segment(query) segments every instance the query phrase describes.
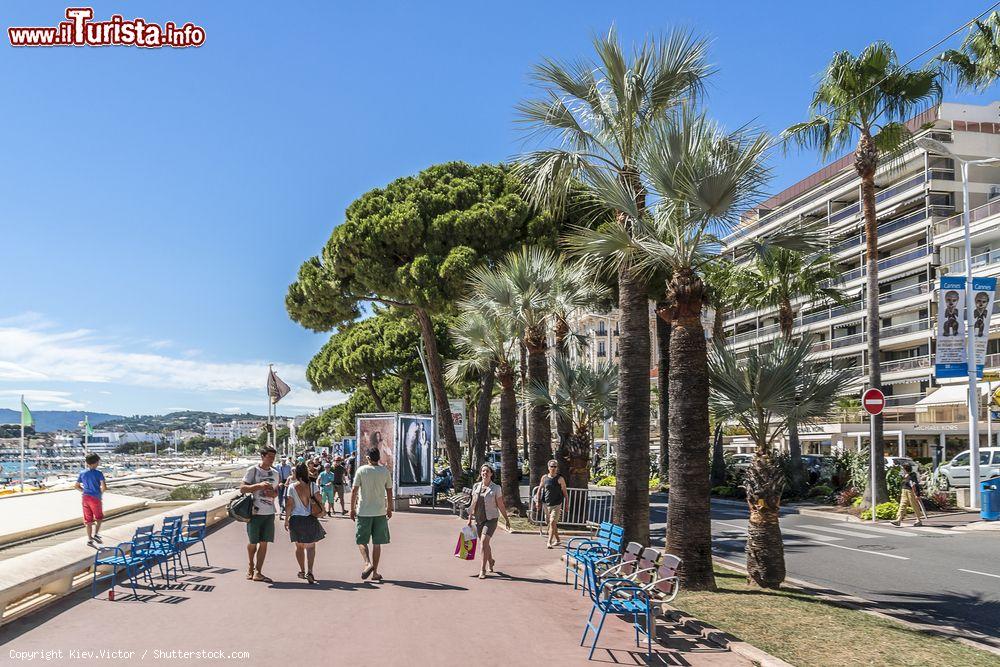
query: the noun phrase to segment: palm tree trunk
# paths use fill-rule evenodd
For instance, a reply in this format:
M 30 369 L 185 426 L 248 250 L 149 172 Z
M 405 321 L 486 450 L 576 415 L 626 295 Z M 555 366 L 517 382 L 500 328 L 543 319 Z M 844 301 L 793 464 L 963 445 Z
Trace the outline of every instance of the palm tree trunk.
M 788 425 L 789 459 L 791 474 L 790 486 L 795 493 L 799 493 L 804 489 L 805 473 L 803 466 L 801 446 L 797 424 L 789 419 Z M 794 312 L 789 299 L 785 298 L 781 302 L 779 309 L 779 326 L 785 340 L 790 341 L 792 337 L 794 324 Z
M 401 412 L 406 413 L 410 413 L 412 410 L 412 403 L 411 378 L 407 376 L 403 376 L 401 379 Z
M 378 412 L 386 412 L 382 398 L 379 394 L 376 389 L 371 375 L 366 375 L 364 378 L 365 385 L 372 398 Z
M 727 480 L 726 471 L 726 466 L 724 458 L 724 452 L 723 425 L 720 423 L 716 425 L 713 441 L 711 468 L 711 478 L 710 483 L 712 487 L 725 485 Z
M 430 316 L 425 309 L 417 307 L 414 311 L 420 326 L 422 340 L 427 358 L 428 373 L 434 396 L 429 398 L 435 403 L 438 421 L 439 436 L 443 438 L 450 468 L 455 482 L 456 490 L 460 490 L 459 486 L 463 477 L 461 451 L 455 432 L 453 420 L 447 398 L 447 392 L 444 381 L 443 366 Z
M 529 451 L 529 488 L 535 488 L 540 482 L 547 469 L 547 462 L 552 458 L 551 431 L 549 408 L 544 405 L 533 405 L 530 412 Z M 534 384 L 548 387 L 548 367 L 546 353 L 547 347 L 546 332 L 544 326 L 528 332 L 525 338 L 525 345 L 528 353 L 527 358 L 528 379 L 529 385 Z
M 866 325 L 869 374 L 869 387 L 881 389 L 880 354 L 879 338 L 880 326 L 878 295 L 878 239 L 874 179 L 878 161 L 878 152 L 871 137 L 863 133 L 855 153 L 855 168 L 861 178 L 861 197 L 865 228 L 867 285 L 866 290 Z M 888 498 L 883 451 L 883 415 L 872 416 L 876 455 L 873 463 L 875 474 L 875 501 L 870 500 L 872 489 L 866 487 L 864 507 L 885 502 Z
M 489 438 L 489 419 L 492 400 L 496 369 L 495 364 L 483 371 L 480 376 L 479 389 L 479 395 L 475 408 L 475 416 L 474 447 L 472 454 L 472 469 L 477 471 L 485 460 L 485 455 Z
M 518 451 L 516 433 L 516 426 L 518 417 L 514 370 L 506 365 L 501 365 L 497 370 L 498 380 L 501 388 L 500 393 L 501 487 L 506 507 L 516 514 L 523 515 L 524 509 L 521 501 L 517 467 Z
M 659 427 L 659 476 L 662 484 L 666 484 L 668 476 L 669 460 L 669 383 L 671 326 L 669 308 L 666 302 L 661 301 L 656 303 L 656 333 L 658 357 L 657 375 Z
M 782 538 L 779 521 L 779 513 L 777 507 L 757 507 L 751 506 L 746 547 L 746 557 L 748 578 L 758 585 L 765 588 L 778 588 L 783 581 L 786 573 Z
M 624 528 L 625 542 L 635 541 L 641 544 L 649 544 L 649 483 L 650 387 L 650 330 L 647 285 L 624 266 L 618 274 L 620 321 L 619 391 L 617 405 L 619 433 L 617 452 L 617 480 L 614 504 L 614 521 Z
M 568 441 L 572 434 L 572 424 L 568 416 L 561 414 L 557 414 L 556 423 L 558 442 L 555 457 L 559 464 L 559 472 L 567 481 L 569 486 L 570 474 L 570 467 L 568 449 Z M 556 353 L 560 355 L 567 355 L 566 342 L 569 332 L 569 327 L 564 318 L 557 316 L 554 329 Z
M 590 436 L 589 426 L 571 435 L 568 446 L 568 473 L 566 480 L 568 488 L 588 488 L 590 473 L 590 463 L 593 446 Z
M 709 462 L 709 437 L 707 348 L 700 317 L 704 295 L 704 286 L 700 278 L 690 269 L 675 270 L 670 286 L 674 311 L 670 345 L 670 383 L 669 444 L 671 465 L 669 471 L 669 498 L 666 533 L 667 550 L 682 559 L 679 575 L 682 587 L 687 590 L 713 590 L 715 586 L 711 548 L 711 516 Z
M 527 351 L 523 340 L 519 340 L 519 350 L 521 401 L 521 418 L 522 454 L 525 461 L 529 461 L 529 412 L 525 395 L 527 383 Z

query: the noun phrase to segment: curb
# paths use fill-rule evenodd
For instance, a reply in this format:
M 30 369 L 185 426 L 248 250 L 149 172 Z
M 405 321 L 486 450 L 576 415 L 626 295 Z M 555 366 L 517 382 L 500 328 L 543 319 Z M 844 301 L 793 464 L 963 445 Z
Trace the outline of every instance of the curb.
M 738 638 L 715 627 L 708 623 L 687 615 L 682 611 L 671 605 L 671 609 L 662 616 L 678 624 L 687 632 L 702 636 L 707 642 L 738 655 L 762 667 L 794 667 L 794 666 Z
M 934 626 L 907 620 L 872 608 L 880 604 L 844 593 L 798 578 L 787 577 L 781 586 L 787 589 L 796 590 L 843 607 L 851 609 L 885 620 L 896 623 L 918 632 L 962 643 L 973 648 L 1000 656 L 1000 647 L 983 642 L 974 637 L 960 635 L 961 630 L 952 626 Z M 713 555 L 713 561 L 745 574 L 746 566 L 740 562 Z M 992 639 L 984 635 L 980 635 L 986 639 Z M 832 590 L 832 594 L 823 592 Z

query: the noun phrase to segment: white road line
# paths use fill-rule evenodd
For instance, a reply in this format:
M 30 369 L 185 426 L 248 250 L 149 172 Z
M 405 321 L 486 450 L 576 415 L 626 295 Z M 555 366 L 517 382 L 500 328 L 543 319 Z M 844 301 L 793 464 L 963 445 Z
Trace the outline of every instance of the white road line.
M 814 542 L 805 538 L 815 535 L 815 534 L 804 531 L 790 531 L 783 528 L 783 533 L 793 532 L 797 534 L 807 536 L 801 539 L 795 541 L 799 543 L 815 544 L 859 552 L 872 555 L 887 557 L 900 560 L 909 560 L 909 557 L 879 552 L 833 544 L 829 543 L 830 540 L 839 540 L 842 538 L 834 538 L 822 535 L 816 535 L 816 536 L 824 539 Z M 715 521 L 714 523 L 731 527 L 745 532 L 744 528 L 735 524 L 731 524 L 719 521 Z
M 958 570 L 963 572 L 976 574 L 996 578 L 1000 578 L 1000 575 L 996 574 L 992 574 L 983 572 L 970 570 L 966 569 L 958 568 Z
M 932 534 L 952 536 L 957 536 L 963 533 L 955 531 L 952 530 L 926 526 L 922 526 L 918 527 L 914 526 L 909 528 L 909 530 Z
M 904 560 L 909 560 L 909 557 L 902 556 L 856 548 L 849 547 L 841 545 L 823 543 L 826 546 L 844 549 L 863 553 L 872 555 L 888 557 L 890 558 Z
M 895 530 L 881 529 L 870 529 L 870 532 L 865 532 L 865 529 L 861 527 L 855 527 L 852 523 L 849 530 L 841 528 L 828 527 L 817 525 L 811 525 L 801 524 L 801 527 L 813 530 L 817 530 L 854 537 L 869 539 L 877 535 L 886 534 L 890 534 L 894 536 L 917 537 L 918 535 L 914 533 L 899 529 Z
M 812 539 L 826 543 L 826 542 L 839 541 L 844 538 L 830 536 L 812 532 L 800 530 L 796 528 L 790 528 L 782 527 L 781 530 L 783 534 L 787 533 Z

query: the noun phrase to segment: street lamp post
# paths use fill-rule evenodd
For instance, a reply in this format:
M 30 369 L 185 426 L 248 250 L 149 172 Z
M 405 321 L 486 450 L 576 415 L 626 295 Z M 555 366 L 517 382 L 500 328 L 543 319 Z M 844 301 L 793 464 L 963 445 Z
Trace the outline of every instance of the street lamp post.
M 968 384 L 970 457 L 970 496 L 973 510 L 980 508 L 980 495 L 979 478 L 980 474 L 978 416 L 977 368 L 973 330 L 974 297 L 972 287 L 972 261 L 970 227 L 969 183 L 968 171 L 969 165 L 984 165 L 999 162 L 1000 158 L 988 158 L 976 160 L 967 160 L 958 156 L 942 143 L 929 137 L 925 136 L 915 140 L 915 144 L 927 151 L 948 156 L 961 164 L 963 197 L 963 222 L 966 280 L 966 321 Z

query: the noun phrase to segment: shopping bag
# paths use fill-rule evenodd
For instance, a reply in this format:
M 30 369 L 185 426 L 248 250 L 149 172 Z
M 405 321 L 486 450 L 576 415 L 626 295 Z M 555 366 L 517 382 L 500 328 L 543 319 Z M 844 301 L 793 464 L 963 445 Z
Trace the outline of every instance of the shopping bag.
M 472 529 L 471 526 L 467 526 L 459 533 L 454 555 L 459 558 L 465 560 L 474 560 L 476 551 L 477 541 L 475 529 Z M 471 529 L 472 538 L 468 538 L 468 531 L 465 529 Z

